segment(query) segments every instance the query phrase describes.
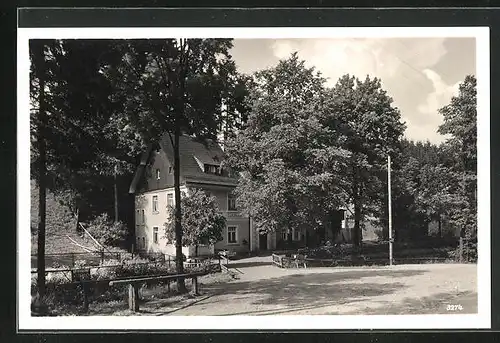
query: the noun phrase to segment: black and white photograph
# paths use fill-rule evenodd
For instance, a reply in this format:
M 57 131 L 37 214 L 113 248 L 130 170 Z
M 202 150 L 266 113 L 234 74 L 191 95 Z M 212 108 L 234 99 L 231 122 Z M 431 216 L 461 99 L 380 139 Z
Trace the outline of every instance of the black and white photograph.
M 490 241 L 489 166 L 489 134 L 489 40 L 487 28 L 368 28 L 195 28 L 86 28 L 18 29 L 18 78 L 19 206 L 30 211 L 20 216 L 18 229 L 19 327 L 34 329 L 198 329 L 284 329 L 485 328 L 490 326 Z

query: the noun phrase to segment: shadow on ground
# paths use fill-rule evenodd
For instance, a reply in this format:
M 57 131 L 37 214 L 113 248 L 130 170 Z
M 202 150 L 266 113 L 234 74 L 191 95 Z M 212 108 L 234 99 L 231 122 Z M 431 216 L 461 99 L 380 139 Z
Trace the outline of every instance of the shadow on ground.
M 477 293 L 468 291 L 469 292 L 451 293 L 439 293 L 431 296 L 419 298 L 407 298 L 395 304 L 390 302 L 381 302 L 379 307 L 366 309 L 361 312 L 352 312 L 347 314 L 380 315 L 393 315 L 416 314 L 473 314 L 478 312 L 478 302 Z
M 424 274 L 425 270 L 399 271 L 364 270 L 360 271 L 352 271 L 328 273 L 295 274 L 254 281 L 239 281 L 221 284 L 205 285 L 201 287 L 203 294 L 207 298 L 177 309 L 170 309 L 161 312 L 155 312 L 159 315 L 172 313 L 176 315 L 183 315 L 175 312 L 190 307 L 193 315 L 203 315 L 205 310 L 222 305 L 219 296 L 223 295 L 229 304 L 227 312 L 221 311 L 220 315 L 258 315 L 281 314 L 362 301 L 369 297 L 391 294 L 405 286 L 401 283 L 395 282 L 381 283 L 359 282 L 362 278 L 383 276 L 389 280 L 393 278 L 399 279 Z M 250 311 L 231 311 L 230 302 L 242 300 L 254 305 Z M 261 305 L 272 305 L 276 307 L 271 310 L 254 310 Z

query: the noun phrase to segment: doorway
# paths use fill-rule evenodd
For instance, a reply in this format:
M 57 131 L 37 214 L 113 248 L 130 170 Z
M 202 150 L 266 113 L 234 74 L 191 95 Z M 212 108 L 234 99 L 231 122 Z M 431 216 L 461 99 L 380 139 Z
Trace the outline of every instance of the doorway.
M 265 234 L 260 234 L 259 237 L 259 250 L 267 250 L 268 233 Z

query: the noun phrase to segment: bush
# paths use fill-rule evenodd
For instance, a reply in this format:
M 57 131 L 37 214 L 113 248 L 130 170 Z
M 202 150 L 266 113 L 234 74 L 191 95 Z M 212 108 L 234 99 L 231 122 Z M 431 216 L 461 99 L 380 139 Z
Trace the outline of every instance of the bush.
M 122 246 L 126 241 L 128 234 L 128 230 L 125 224 L 121 222 L 114 222 L 110 219 L 106 213 L 105 213 L 95 218 L 95 219 L 88 223 L 88 227 L 87 229 L 90 234 L 103 245 L 116 246 Z
M 49 293 L 42 297 L 40 297 L 38 293 L 31 297 L 31 310 L 33 314 L 38 315 L 44 315 L 48 313 L 53 312 L 56 307 L 56 301 L 55 296 L 53 293 Z
M 74 265 L 74 269 L 82 269 L 86 267 L 88 267 L 88 262 L 85 260 L 75 260 Z
M 474 242 L 467 242 L 463 244 L 462 252 L 462 256 L 460 256 L 460 246 L 453 250 L 448 253 L 449 257 L 453 259 L 457 262 L 461 260 L 463 261 L 461 262 L 472 263 L 476 263 L 477 261 L 478 256 L 477 249 L 477 242 L 472 241 Z
M 120 285 L 110 286 L 106 280 L 123 277 L 172 274 L 176 274 L 175 264 L 168 265 L 166 262 L 152 263 L 148 259 L 137 256 L 132 259 L 120 261 L 115 259 L 103 261 L 98 267 L 89 267 L 85 265 L 84 261 L 76 261 L 75 263 L 79 268 L 84 267 L 84 275 L 75 275 L 76 279 L 82 278 L 100 281 L 89 285 L 88 293 L 89 301 L 94 302 L 123 301 L 127 291 L 127 285 Z M 71 283 L 71 272 L 52 272 L 47 274 L 46 291 L 46 295 L 49 311 L 56 310 L 60 312 L 66 312 L 73 306 L 81 306 L 83 302 L 83 294 L 82 283 Z M 185 267 L 185 273 L 200 271 L 215 272 L 220 271 L 217 264 L 211 264 L 211 260 L 207 260 L 198 267 Z M 31 281 L 32 306 L 33 310 L 39 308 L 40 299 L 36 298 L 37 291 L 36 282 L 37 279 L 36 274 L 32 274 Z
M 103 280 L 112 279 L 117 277 L 116 267 L 112 266 L 120 265 L 120 261 L 116 260 L 106 260 L 101 263 L 99 267 L 91 269 L 91 279 L 96 280 Z

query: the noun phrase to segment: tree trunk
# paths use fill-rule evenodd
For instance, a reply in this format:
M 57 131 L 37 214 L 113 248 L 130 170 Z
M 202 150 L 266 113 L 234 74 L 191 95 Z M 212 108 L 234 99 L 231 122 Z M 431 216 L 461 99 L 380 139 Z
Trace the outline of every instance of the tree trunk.
M 119 165 L 115 164 L 114 173 L 114 219 L 115 223 L 119 221 L 119 216 L 118 197 L 118 182 L 117 180 L 118 166 Z
M 184 273 L 182 247 L 182 238 L 183 234 L 182 229 L 182 223 L 180 181 L 180 161 L 179 144 L 181 132 L 180 119 L 184 114 L 185 101 L 184 97 L 185 91 L 185 80 L 187 69 L 186 62 L 186 56 L 184 50 L 187 44 L 185 39 L 179 39 L 179 47 L 180 51 L 178 77 L 178 84 L 174 83 L 174 87 L 173 92 L 177 98 L 176 105 L 177 103 L 176 109 L 177 117 L 174 124 L 174 142 L 173 146 L 174 154 L 174 188 L 175 210 L 175 226 L 176 248 L 176 271 L 179 275 Z M 177 278 L 178 292 L 184 293 L 187 292 L 185 284 L 184 278 Z
M 76 209 L 76 215 L 75 213 L 76 221 L 76 232 L 79 234 L 81 234 L 82 231 L 79 224 L 80 222 L 80 214 L 78 206 Z
M 355 186 L 354 189 L 354 201 L 353 199 L 354 205 L 354 225 L 353 229 L 352 236 L 353 243 L 355 247 L 360 247 L 362 239 L 361 234 L 361 211 L 360 194 L 359 190 L 357 186 Z
M 44 138 L 39 136 L 38 138 L 39 152 L 39 198 L 38 227 L 37 256 L 37 285 L 40 298 L 45 295 L 45 249 L 46 227 L 46 155 Z
M 184 274 L 183 264 L 182 241 L 182 227 L 181 222 L 182 218 L 181 209 L 180 182 L 180 164 L 179 141 L 180 131 L 178 127 L 176 127 L 174 138 L 174 187 L 175 209 L 175 222 L 176 254 L 176 270 L 177 274 Z M 185 285 L 184 278 L 178 278 L 177 283 L 179 292 L 183 293 L 188 292 Z
M 438 214 L 438 234 L 441 239 L 443 237 L 442 232 L 442 225 L 441 214 Z
M 354 219 L 353 238 L 353 243 L 355 247 L 360 247 L 360 243 L 361 239 L 360 234 L 361 229 L 360 224 L 360 208 L 359 204 L 356 203 L 354 207 Z
M 38 72 L 39 84 L 39 121 L 37 133 L 37 139 L 39 154 L 39 162 L 38 166 L 39 180 L 38 184 L 39 188 L 38 230 L 37 251 L 37 284 L 39 299 L 43 301 L 46 292 L 45 265 L 45 251 L 46 229 L 46 195 L 47 181 L 46 177 L 47 171 L 47 165 L 46 146 L 44 134 L 46 122 L 45 104 L 45 64 L 44 47 L 42 43 L 37 52 L 40 64 Z M 41 302 L 41 311 L 45 310 L 44 302 Z

